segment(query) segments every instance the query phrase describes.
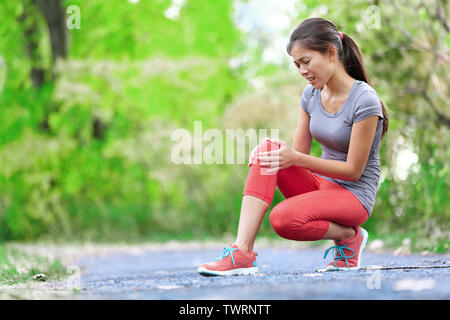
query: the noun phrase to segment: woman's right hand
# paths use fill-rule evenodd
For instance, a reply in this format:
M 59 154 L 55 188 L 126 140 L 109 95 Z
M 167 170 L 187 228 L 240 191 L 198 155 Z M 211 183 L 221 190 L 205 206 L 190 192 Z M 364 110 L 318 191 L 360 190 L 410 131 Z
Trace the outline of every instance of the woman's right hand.
M 252 160 L 256 160 L 256 158 L 255 154 L 257 149 L 259 145 L 259 143 L 252 151 L 250 155 L 249 160 L 248 166 L 250 166 L 250 164 L 254 161 Z M 265 140 L 269 140 L 271 141 L 279 144 L 279 140 L 277 139 L 273 139 L 266 137 L 262 140 L 264 141 Z

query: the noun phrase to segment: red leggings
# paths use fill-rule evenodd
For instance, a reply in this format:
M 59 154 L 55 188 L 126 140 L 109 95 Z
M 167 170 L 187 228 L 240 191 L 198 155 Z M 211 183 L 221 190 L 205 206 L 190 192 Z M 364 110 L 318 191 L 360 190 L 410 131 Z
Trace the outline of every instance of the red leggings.
M 286 199 L 275 206 L 270 213 L 270 222 L 277 234 L 286 239 L 302 241 L 313 241 L 321 239 L 327 232 L 330 221 L 346 226 L 356 227 L 364 223 L 369 217 L 368 212 L 355 195 L 345 188 L 337 184 L 327 180 L 305 168 L 298 166 L 292 166 L 272 174 L 265 173 L 266 168 L 260 167 L 260 160 L 253 158 L 250 167 L 244 188 L 243 195 L 251 195 L 263 200 L 270 205 L 273 198 L 276 185 Z M 265 140 L 258 145 L 256 152 L 261 152 L 279 149 L 279 145 L 269 140 Z

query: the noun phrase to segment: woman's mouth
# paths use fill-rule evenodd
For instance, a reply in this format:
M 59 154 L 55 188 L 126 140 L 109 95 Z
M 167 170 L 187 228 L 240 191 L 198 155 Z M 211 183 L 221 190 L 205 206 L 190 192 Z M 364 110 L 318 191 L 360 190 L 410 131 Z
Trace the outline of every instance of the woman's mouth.
M 315 78 L 316 77 L 309 77 L 311 78 L 306 78 L 309 82 L 311 84 L 314 82 Z

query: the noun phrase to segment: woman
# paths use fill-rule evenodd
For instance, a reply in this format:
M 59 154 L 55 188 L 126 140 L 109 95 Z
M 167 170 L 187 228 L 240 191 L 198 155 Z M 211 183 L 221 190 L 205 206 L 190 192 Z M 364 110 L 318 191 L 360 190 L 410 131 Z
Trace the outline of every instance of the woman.
M 253 250 L 254 241 L 264 215 L 271 204 L 276 186 L 286 199 L 274 207 L 270 215 L 270 221 L 277 234 L 287 239 L 301 241 L 313 241 L 321 239 L 333 239 L 335 244 L 325 252 L 324 258 L 333 249 L 333 259 L 324 270 L 356 270 L 360 268 L 362 253 L 368 238 L 368 232 L 360 227 L 371 215 L 375 201 L 380 172 L 379 155 L 380 142 L 389 128 L 386 108 L 371 85 L 365 70 L 361 54 L 356 44 L 349 36 L 339 32 L 333 23 L 323 18 L 311 18 L 302 22 L 291 35 L 287 50 L 303 77 L 309 81 L 301 97 L 301 106 L 292 148 L 283 140 L 264 139 L 252 154 L 249 164 L 250 168 L 244 189 L 237 237 L 235 243 L 224 248 L 221 256 L 212 262 L 203 264 L 197 269 L 201 275 L 227 275 L 250 274 L 257 272 L 256 254 Z M 313 137 L 322 145 L 322 154 L 320 158 L 309 155 Z

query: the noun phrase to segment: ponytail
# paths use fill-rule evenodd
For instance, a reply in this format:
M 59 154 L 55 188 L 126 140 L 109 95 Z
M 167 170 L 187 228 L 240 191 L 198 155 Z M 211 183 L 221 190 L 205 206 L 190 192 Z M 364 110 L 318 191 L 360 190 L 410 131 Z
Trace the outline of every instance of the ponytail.
M 355 79 L 363 81 L 373 87 L 369 78 L 366 71 L 362 55 L 358 47 L 351 37 L 343 33 L 342 46 L 343 50 L 342 51 L 343 55 L 340 57 L 343 63 L 345 69 L 348 74 Z M 380 102 L 382 106 L 383 118 L 383 123 L 382 140 L 388 129 L 389 124 L 389 120 L 384 102 L 380 98 Z

